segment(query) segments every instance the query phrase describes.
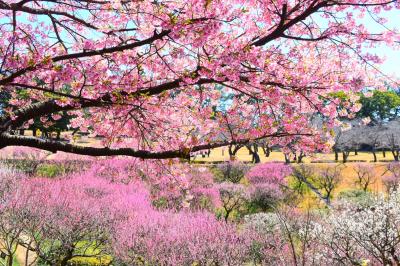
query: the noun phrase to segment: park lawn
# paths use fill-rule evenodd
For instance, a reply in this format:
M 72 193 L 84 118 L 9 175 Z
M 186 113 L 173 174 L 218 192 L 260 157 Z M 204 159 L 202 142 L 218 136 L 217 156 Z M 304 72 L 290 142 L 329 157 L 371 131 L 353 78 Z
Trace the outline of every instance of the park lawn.
M 359 188 L 356 183 L 357 179 L 357 175 L 355 171 L 355 167 L 357 163 L 347 163 L 341 167 L 343 167 L 342 174 L 342 179 L 338 186 L 333 192 L 333 199 L 337 198 L 340 193 L 345 191 L 358 190 Z M 380 193 L 384 193 L 385 189 L 382 181 L 382 177 L 388 174 L 386 171 L 386 167 L 387 163 L 374 163 L 374 168 L 376 179 L 374 183 L 369 186 L 369 192 L 376 195 Z M 299 207 L 306 209 L 311 208 L 323 208 L 327 207 L 324 204 L 311 190 L 307 189 L 300 203 L 299 202 Z M 325 167 L 333 163 L 319 163 L 318 166 Z
M 229 160 L 229 155 L 227 147 L 223 148 L 218 148 L 211 150 L 210 157 L 203 158 L 201 155 L 197 155 L 194 160 L 196 162 L 205 162 L 207 163 L 224 161 Z M 334 153 L 318 153 L 312 156 L 308 156 L 303 159 L 304 163 L 317 162 L 333 162 L 335 158 Z M 282 152 L 276 151 L 271 152 L 270 157 L 265 157 L 265 156 L 261 149 L 259 149 L 259 153 L 261 162 L 285 162 L 284 155 Z M 348 161 L 350 162 L 354 161 L 373 162 L 373 157 L 372 153 L 368 152 L 358 152 L 358 156 L 352 151 L 348 157 Z M 236 155 L 236 159 L 247 162 L 251 162 L 252 157 L 246 148 L 241 148 Z M 378 161 L 389 161 L 394 160 L 390 152 L 386 152 L 386 157 L 383 157 L 382 152 L 378 152 L 377 157 Z M 342 153 L 339 153 L 339 162 L 342 158 Z

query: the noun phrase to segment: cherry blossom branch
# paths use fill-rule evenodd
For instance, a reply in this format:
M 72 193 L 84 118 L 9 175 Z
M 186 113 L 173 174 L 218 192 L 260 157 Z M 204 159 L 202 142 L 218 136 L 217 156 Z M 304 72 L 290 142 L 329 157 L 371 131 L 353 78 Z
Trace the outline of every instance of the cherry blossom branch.
M 253 141 L 265 138 L 278 138 L 292 136 L 311 136 L 311 133 L 280 133 L 270 134 L 254 139 L 244 139 L 233 141 L 227 141 L 217 142 L 190 147 L 177 150 L 173 150 L 154 152 L 146 150 L 137 150 L 129 148 L 89 147 L 85 146 L 81 146 L 65 143 L 58 141 L 25 136 L 12 135 L 5 133 L 0 134 L 0 149 L 9 146 L 25 146 L 50 151 L 54 153 L 58 151 L 82 155 L 95 156 L 127 156 L 145 159 L 166 159 L 179 158 L 190 159 L 190 152 L 195 152 L 205 150 L 232 145 L 249 143 Z

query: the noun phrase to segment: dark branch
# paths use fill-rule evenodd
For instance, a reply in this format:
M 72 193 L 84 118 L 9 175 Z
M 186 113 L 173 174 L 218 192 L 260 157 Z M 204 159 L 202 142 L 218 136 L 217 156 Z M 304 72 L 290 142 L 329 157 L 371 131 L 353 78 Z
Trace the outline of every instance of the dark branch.
M 292 136 L 296 136 L 300 135 L 305 136 L 310 136 L 313 134 L 305 133 L 278 133 L 267 135 L 254 139 L 245 139 L 234 141 L 225 141 L 206 144 L 175 150 L 153 152 L 145 150 L 136 150 L 129 148 L 115 148 L 101 147 L 101 148 L 81 146 L 56 141 L 24 136 L 11 135 L 4 133 L 0 135 L 0 148 L 11 146 L 25 146 L 50 151 L 54 153 L 58 151 L 82 155 L 95 156 L 127 156 L 145 159 L 164 159 L 179 158 L 190 159 L 190 152 L 194 152 L 232 145 L 251 143 L 249 142 L 265 138 L 271 138 Z

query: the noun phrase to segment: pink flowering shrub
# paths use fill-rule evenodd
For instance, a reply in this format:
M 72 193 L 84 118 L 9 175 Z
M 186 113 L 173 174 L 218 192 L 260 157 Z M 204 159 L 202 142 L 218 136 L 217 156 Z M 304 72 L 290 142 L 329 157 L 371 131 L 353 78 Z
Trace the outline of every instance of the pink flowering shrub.
M 58 179 L 32 178 L 18 179 L 17 185 L 10 187 L 13 183 L 9 181 L 0 184 L 1 194 L 0 226 L 11 228 L 9 223 L 13 223 L 13 230 L 19 234 L 16 239 L 20 242 L 25 241 L 24 245 L 31 247 L 35 252 L 40 261 L 53 265 L 65 265 L 70 259 L 88 256 L 96 257 L 102 255 L 110 250 L 109 234 L 114 228 L 114 223 L 127 217 L 127 209 L 145 213 L 152 208 L 148 192 L 141 183 L 132 183 L 128 185 L 117 183 L 111 183 L 107 180 L 86 173 Z M 3 181 L 8 175 L 3 169 L 0 173 Z M 24 235 L 23 239 L 19 239 L 19 235 Z
M 289 176 L 292 172 L 292 170 L 290 166 L 280 163 L 266 163 L 262 164 L 259 164 L 250 169 L 246 176 L 251 184 L 258 184 L 267 183 L 279 185 L 283 185 L 286 184 L 285 177 Z
M 59 180 L 39 179 L 26 180 L 21 184 L 21 188 L 15 196 L 19 203 L 17 207 L 24 213 L 24 219 L 20 221 L 25 233 L 30 236 L 40 235 L 39 239 L 36 236 L 30 244 L 35 248 L 37 256 L 43 261 L 53 265 L 62 265 L 72 258 L 84 256 L 97 256 L 104 252 L 108 245 L 108 235 L 113 226 L 113 219 L 121 219 L 128 209 L 136 209 L 151 208 L 148 199 L 140 193 L 136 193 L 134 188 L 119 184 L 111 184 L 105 180 L 83 175 Z M 89 252 L 95 242 L 96 253 Z
M 400 163 L 396 162 L 392 162 L 387 165 L 387 171 L 388 173 L 382 177 L 382 182 L 388 192 L 398 189 L 398 188 L 400 184 Z
M 174 173 L 185 173 L 176 185 L 185 184 L 184 194 L 178 188 L 177 199 L 186 199 L 181 195 L 193 195 L 186 200 L 189 206 L 171 209 L 161 209 L 154 206 L 154 195 L 148 180 L 151 176 L 138 175 L 120 182 L 112 176 L 112 167 L 136 171 L 135 167 L 116 163 L 109 167 L 103 164 L 89 171 L 52 179 L 27 177 L 15 171 L 0 166 L 0 241 L 6 245 L 5 252 L 7 261 L 13 261 L 18 243 L 29 247 L 41 263 L 66 266 L 73 258 L 110 256 L 114 265 L 219 265 L 244 265 L 251 263 L 258 265 L 332 265 L 340 258 L 347 262 L 351 260 L 361 264 L 364 259 L 370 259 L 374 264 L 391 264 L 385 258 L 397 259 L 398 255 L 399 225 L 399 194 L 391 194 L 389 198 L 382 197 L 375 200 L 370 208 L 361 205 L 356 208 L 332 209 L 328 216 L 314 212 L 303 213 L 299 210 L 277 206 L 272 213 L 260 212 L 248 215 L 250 203 L 255 201 L 255 189 L 259 189 L 258 193 L 266 193 L 276 199 L 281 196 L 274 182 L 259 182 L 248 185 L 225 182 L 214 186 L 207 168 L 198 167 L 188 168 L 175 168 Z M 219 219 L 203 205 L 202 197 L 211 197 L 206 190 L 216 190 L 219 195 L 219 206 L 224 210 L 225 220 Z M 381 257 L 378 252 L 390 244 L 392 248 Z M 346 253 L 347 244 L 351 244 L 350 253 Z M 159 190 L 165 195 L 169 195 L 169 191 Z M 235 223 L 230 222 L 233 217 L 238 218 Z M 259 198 L 267 199 L 266 195 Z
M 14 193 L 18 188 L 20 181 L 24 176 L 14 170 L 9 169 L 0 164 L 0 234 L 1 250 L 6 256 L 6 261 L 7 265 L 12 265 L 18 245 L 19 240 L 22 236 L 21 224 L 20 223 L 22 217 L 21 214 L 16 207 L 17 202 L 14 199 Z
M 211 172 L 205 167 L 198 167 L 187 164 L 177 164 L 173 162 L 168 164 L 163 164 L 159 161 L 148 161 L 144 162 L 137 159 L 115 157 L 117 158 L 93 161 L 87 174 L 100 177 L 107 180 L 112 183 L 116 183 L 129 184 L 133 182 L 141 182 L 150 192 L 151 200 L 156 207 L 163 209 L 172 209 L 176 210 L 185 209 L 190 209 L 195 210 L 206 209 L 210 210 L 219 205 L 219 199 L 218 190 L 214 187 L 213 176 Z
M 264 183 L 255 185 L 249 187 L 250 199 L 248 207 L 250 212 L 254 212 L 263 211 L 261 212 L 270 211 L 274 207 L 275 207 L 277 203 L 285 197 L 285 195 L 281 187 L 271 183 Z
M 134 214 L 127 220 L 120 223 L 114 236 L 114 241 L 113 245 L 116 256 L 129 265 L 145 264 L 154 265 L 240 265 L 246 261 L 244 240 L 237 232 L 235 226 L 224 222 L 217 221 L 212 215 L 204 213 L 191 213 L 149 212 L 144 214 Z
M 149 177 L 147 184 L 149 185 L 153 201 L 157 207 L 165 209 L 173 209 L 177 210 L 186 209 L 192 209 L 196 210 L 203 209 L 211 209 L 219 204 L 218 190 L 213 185 L 213 176 L 207 168 L 203 167 L 199 167 L 183 164 L 185 165 L 175 165 L 171 167 L 169 172 L 165 171 L 165 174 L 157 178 Z
M 38 160 L 42 160 L 44 159 L 52 153 L 46 151 L 34 148 L 27 147 L 21 146 L 10 146 L 2 149 L 0 149 L 1 150 L 0 155 L 0 159 L 22 159 L 27 160 L 25 159 Z
M 291 174 L 292 170 L 289 166 L 279 163 L 266 163 L 257 165 L 250 169 L 246 176 L 248 179 L 251 185 L 249 189 L 251 196 L 250 205 L 249 207 L 252 212 L 263 211 L 267 211 L 271 209 L 280 200 L 284 198 L 284 191 L 283 187 L 286 186 L 287 182 L 286 177 Z
M 214 185 L 213 176 L 209 169 L 205 167 L 194 167 L 190 170 L 189 181 L 190 186 L 189 187 L 188 194 L 186 197 L 188 207 L 193 210 L 200 210 L 204 209 L 211 210 L 215 207 L 220 206 L 220 201 L 218 189 Z
M 125 158 L 109 158 L 104 160 L 99 159 L 92 163 L 90 168 L 88 171 L 89 174 L 98 176 L 103 178 L 113 183 L 115 182 L 128 184 L 129 182 L 140 179 L 139 173 L 139 169 L 137 167 L 139 163 L 137 159 Z
M 237 184 L 226 182 L 216 185 L 217 189 L 218 188 L 220 196 L 221 206 L 222 213 L 218 214 L 223 217 L 227 222 L 230 218 L 243 216 L 243 214 L 247 213 L 247 205 L 250 199 L 249 188 L 241 184 Z

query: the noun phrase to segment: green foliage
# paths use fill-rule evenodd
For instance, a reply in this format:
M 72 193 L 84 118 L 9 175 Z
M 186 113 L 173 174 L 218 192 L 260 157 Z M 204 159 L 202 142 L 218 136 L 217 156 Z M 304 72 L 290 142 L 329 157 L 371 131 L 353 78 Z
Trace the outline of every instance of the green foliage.
M 36 175 L 42 177 L 54 177 L 71 173 L 82 171 L 86 169 L 90 166 L 90 162 L 79 160 L 72 160 L 58 161 L 58 162 L 42 160 L 32 159 L 3 159 L 0 161 L 0 165 L 3 165 L 7 168 L 14 169 L 18 171 L 31 176 Z
M 373 195 L 371 193 L 358 189 L 348 189 L 350 190 L 345 190 L 340 192 L 337 197 L 339 200 L 343 200 L 346 202 L 350 202 L 363 206 L 367 206 L 371 203 L 373 199 Z
M 69 261 L 68 260 L 68 265 L 73 266 L 101 266 L 110 265 L 111 260 L 112 260 L 111 256 L 103 255 L 105 256 L 95 257 L 78 257 L 74 258 Z
M 165 197 L 161 197 L 152 201 L 153 206 L 157 208 L 158 209 L 166 209 L 168 206 L 168 201 Z
M 400 109 L 400 98 L 399 94 L 395 91 L 391 90 L 385 91 L 377 91 L 377 90 L 373 92 L 373 96 L 368 98 L 361 94 L 360 102 L 362 106 L 361 110 L 356 114 L 360 117 L 370 117 L 374 122 L 385 121 L 394 119 L 398 116 Z
M 349 100 L 349 97 L 347 93 L 343 91 L 336 91 L 338 92 L 333 92 L 328 95 L 333 98 L 337 98 L 341 100 L 341 102 L 344 102 Z
M 55 164 L 42 164 L 37 167 L 36 172 L 37 176 L 42 177 L 48 177 L 50 178 L 62 175 L 63 174 L 65 174 L 65 167 L 64 169 L 63 165 Z
M 243 205 L 237 208 L 232 210 L 229 214 L 229 220 L 232 221 L 238 221 L 243 217 L 248 214 L 249 214 L 249 210 L 247 209 L 248 205 L 249 204 L 244 203 Z M 219 219 L 223 220 L 225 217 L 227 213 L 225 209 L 224 211 L 224 208 L 217 208 L 215 211 L 216 217 Z
M 287 180 L 288 180 L 288 186 L 289 190 L 291 190 L 302 196 L 309 194 L 311 191 L 309 187 L 303 182 L 297 178 L 296 178 L 293 176 L 289 176 Z

